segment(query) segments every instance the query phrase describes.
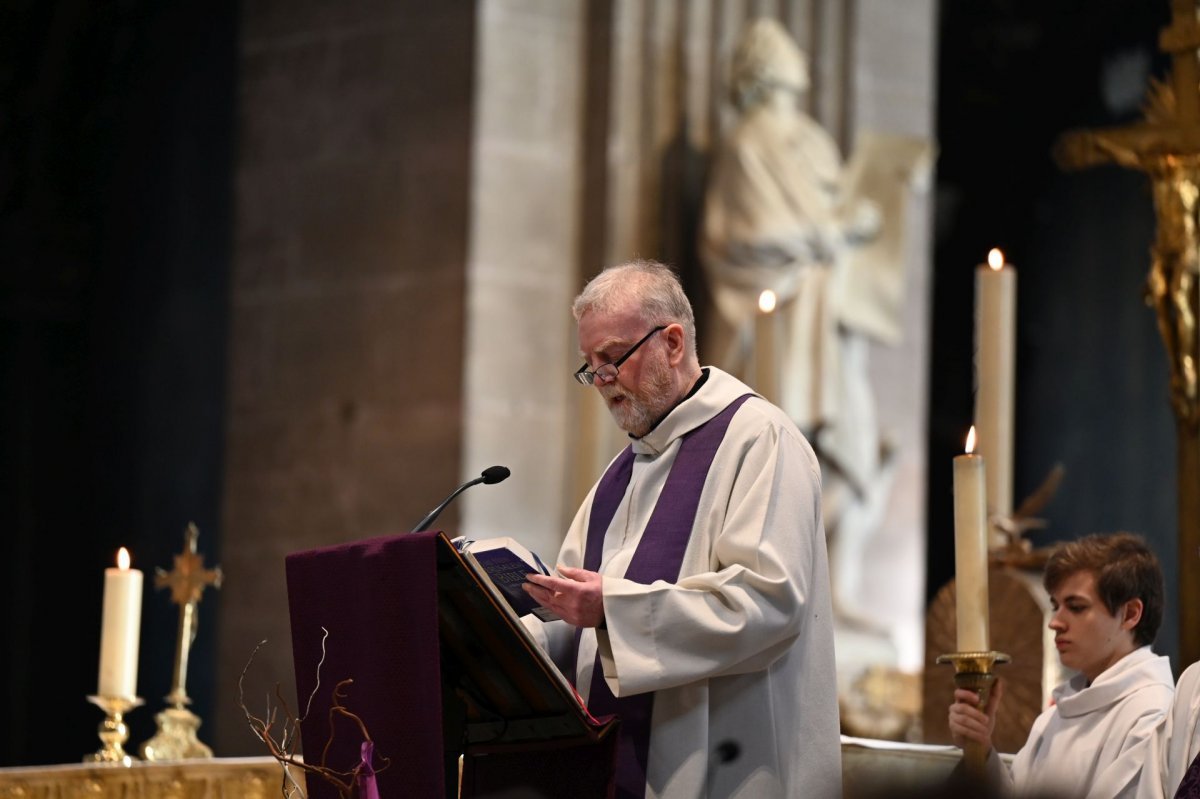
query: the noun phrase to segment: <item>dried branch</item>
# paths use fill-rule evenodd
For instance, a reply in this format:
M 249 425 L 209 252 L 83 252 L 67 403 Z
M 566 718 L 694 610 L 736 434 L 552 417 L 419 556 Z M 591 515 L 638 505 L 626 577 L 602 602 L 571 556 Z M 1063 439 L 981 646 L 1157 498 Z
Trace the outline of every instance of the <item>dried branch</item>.
M 342 799 L 356 799 L 360 787 L 365 793 L 374 791 L 374 774 L 387 768 L 391 761 L 383 757 L 384 766 L 376 770 L 373 766 L 374 743 L 362 718 L 346 708 L 347 687 L 354 681 L 346 678 L 334 687 L 329 715 L 330 737 L 326 744 L 319 763 L 307 763 L 296 753 L 301 723 L 307 717 L 320 686 L 320 672 L 326 657 L 325 643 L 330 633 L 322 627 L 321 657 L 316 670 L 316 685 L 308 698 L 303 716 L 295 717 L 277 682 L 275 689 L 275 707 L 268 696 L 265 713 L 261 716 L 254 715 L 246 705 L 244 695 L 244 679 L 253 659 L 266 640 L 260 641 L 251 654 L 239 678 L 239 701 L 251 730 L 265 745 L 270 755 L 283 766 L 282 796 L 286 799 L 296 796 L 305 799 L 306 794 L 290 770 L 293 766 L 305 773 L 318 776 L 334 786 Z M 334 739 L 335 722 L 337 718 L 349 719 L 356 726 L 363 741 L 361 761 L 349 771 L 331 768 L 327 764 L 329 752 Z M 281 727 L 275 730 L 281 712 L 283 719 Z
M 1028 519 L 1032 518 L 1046 507 L 1057 491 L 1065 474 L 1065 468 L 1062 463 L 1056 463 L 1042 483 L 1030 496 L 1025 499 L 1014 513 L 1014 517 Z
M 1046 521 L 1034 515 L 1042 511 L 1054 496 L 1065 474 L 1065 468 L 1060 463 L 1055 465 L 1039 487 L 1009 516 L 995 515 L 990 518 L 991 523 L 1006 536 L 1009 550 L 1029 550 L 1028 542 L 1023 540 L 1024 534 L 1032 530 L 1046 528 Z

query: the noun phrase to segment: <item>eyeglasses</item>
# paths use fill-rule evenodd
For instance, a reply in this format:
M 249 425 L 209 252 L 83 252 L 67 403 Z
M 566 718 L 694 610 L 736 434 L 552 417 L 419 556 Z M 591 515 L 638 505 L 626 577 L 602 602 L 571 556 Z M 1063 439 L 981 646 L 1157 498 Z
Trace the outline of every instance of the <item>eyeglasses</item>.
M 658 325 L 637 342 L 623 355 L 615 361 L 601 365 L 594 370 L 589 370 L 586 361 L 574 374 L 575 380 L 581 384 L 591 385 L 598 379 L 602 382 L 608 382 L 613 380 L 617 377 L 620 367 L 633 353 L 656 333 L 666 329 L 667 325 Z

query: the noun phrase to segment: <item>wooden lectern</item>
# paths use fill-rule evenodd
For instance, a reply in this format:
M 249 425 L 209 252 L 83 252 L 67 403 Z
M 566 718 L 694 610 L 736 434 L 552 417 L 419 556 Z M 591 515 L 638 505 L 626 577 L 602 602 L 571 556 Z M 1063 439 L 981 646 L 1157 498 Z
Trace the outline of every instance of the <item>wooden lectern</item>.
M 341 680 L 352 679 L 341 704 L 361 718 L 374 743 L 379 795 L 426 797 L 546 796 L 612 797 L 614 793 L 616 719 L 592 719 L 568 683 L 478 567 L 438 531 L 385 536 L 287 555 L 286 575 L 304 761 L 349 773 L 360 760 L 361 732 L 346 719 L 329 720 L 333 689 Z M 307 778 L 310 799 L 337 799 L 336 788 L 311 774 Z

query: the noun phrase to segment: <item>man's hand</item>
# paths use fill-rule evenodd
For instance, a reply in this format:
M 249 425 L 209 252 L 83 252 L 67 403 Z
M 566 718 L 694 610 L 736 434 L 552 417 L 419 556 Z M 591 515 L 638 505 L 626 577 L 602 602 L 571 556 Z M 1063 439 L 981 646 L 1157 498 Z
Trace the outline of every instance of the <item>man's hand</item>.
M 955 744 L 961 748 L 968 742 L 975 742 L 990 750 L 992 746 L 992 737 L 995 726 L 995 713 L 1004 691 L 1004 679 L 997 679 L 993 687 L 985 707 L 981 710 L 979 706 L 979 696 L 973 691 L 962 689 L 956 689 L 954 694 L 955 702 L 949 708 L 949 727 Z
M 541 605 L 555 612 L 564 620 L 577 627 L 597 627 L 604 621 L 602 578 L 598 573 L 572 567 L 558 566 L 557 571 L 562 577 L 529 574 L 523 588 Z

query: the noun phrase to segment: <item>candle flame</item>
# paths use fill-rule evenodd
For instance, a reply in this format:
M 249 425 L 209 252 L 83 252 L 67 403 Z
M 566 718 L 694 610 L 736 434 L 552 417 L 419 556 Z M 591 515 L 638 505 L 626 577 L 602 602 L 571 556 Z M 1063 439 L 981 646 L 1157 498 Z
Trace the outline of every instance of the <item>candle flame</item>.
M 121 547 L 118 552 L 117 561 L 118 568 L 122 570 L 127 570 L 130 568 L 131 560 L 129 552 L 125 547 Z
M 997 248 L 992 248 L 989 252 L 987 257 L 988 263 L 991 269 L 998 271 L 1004 266 L 1004 257 L 1002 251 Z
M 975 427 L 973 424 L 970 428 L 966 438 L 965 451 L 968 454 L 973 454 L 974 452 L 976 441 L 976 436 Z
M 768 289 L 763 291 L 760 295 L 758 301 L 759 309 L 764 313 L 770 313 L 776 308 L 776 296 L 774 292 Z

